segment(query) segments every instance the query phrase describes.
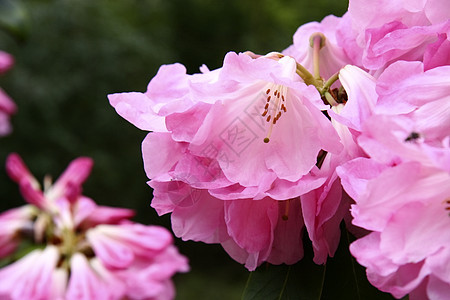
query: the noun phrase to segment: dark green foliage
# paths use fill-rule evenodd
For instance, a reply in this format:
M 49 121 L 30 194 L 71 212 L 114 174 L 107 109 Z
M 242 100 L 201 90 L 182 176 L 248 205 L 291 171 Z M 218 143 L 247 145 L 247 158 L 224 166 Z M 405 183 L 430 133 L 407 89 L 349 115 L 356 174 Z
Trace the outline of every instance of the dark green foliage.
M 242 297 L 243 300 L 254 300 L 259 299 L 272 300 L 285 300 L 289 299 L 308 300 L 345 300 L 349 299 L 356 300 L 392 300 L 394 299 L 390 294 L 384 293 L 378 290 L 369 283 L 365 275 L 365 269 L 357 263 L 355 259 L 351 256 L 348 248 L 352 238 L 350 234 L 342 227 L 343 232 L 338 250 L 333 258 L 329 258 L 325 266 L 320 266 L 313 263 L 311 245 L 306 242 L 305 249 L 306 253 L 304 258 L 297 264 L 291 266 L 281 265 L 279 266 L 267 265 L 260 266 L 256 271 L 251 273 Z

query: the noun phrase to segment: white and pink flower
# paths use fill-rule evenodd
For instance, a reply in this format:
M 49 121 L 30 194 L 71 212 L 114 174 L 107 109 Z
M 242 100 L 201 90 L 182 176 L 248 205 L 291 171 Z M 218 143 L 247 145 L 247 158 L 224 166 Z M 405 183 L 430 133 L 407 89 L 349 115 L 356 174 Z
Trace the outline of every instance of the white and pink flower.
M 91 199 L 81 195 L 81 186 L 89 174 L 92 166 L 92 160 L 88 158 L 79 158 L 73 161 L 66 170 L 53 185 L 46 181 L 42 192 L 38 183 L 17 154 L 11 154 L 7 160 L 7 171 L 11 178 L 18 183 L 25 198 L 30 204 L 17 209 L 12 209 L 0 215 L 0 257 L 12 254 L 19 244 L 29 238 L 34 246 L 45 250 L 34 250 L 0 270 L 0 298 L 13 300 L 30 299 L 156 299 L 174 299 L 175 292 L 171 279 L 175 273 L 189 271 L 187 259 L 179 253 L 173 245 L 173 238 L 166 228 L 155 226 L 146 226 L 127 220 L 135 214 L 129 209 L 99 206 Z

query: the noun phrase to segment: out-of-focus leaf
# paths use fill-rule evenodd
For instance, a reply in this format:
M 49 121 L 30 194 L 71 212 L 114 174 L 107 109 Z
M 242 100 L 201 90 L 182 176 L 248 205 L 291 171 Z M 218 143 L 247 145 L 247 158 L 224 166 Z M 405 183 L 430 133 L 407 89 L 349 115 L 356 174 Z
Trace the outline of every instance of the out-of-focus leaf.
M 6 257 L 0 260 L 0 268 L 2 268 L 20 259 L 34 250 L 39 249 L 44 249 L 45 247 L 44 245 L 38 244 L 34 244 L 30 241 L 26 240 L 22 240 L 18 246 L 18 247 L 15 252 Z
M 260 267 L 255 271 L 250 274 L 247 284 L 242 297 L 243 300 L 252 300 L 263 299 L 267 300 L 276 299 L 289 299 L 310 300 L 321 299 L 322 290 L 325 271 L 325 267 L 314 264 L 312 260 L 312 253 L 307 252 L 305 256 L 299 263 L 290 266 L 282 265 L 276 266 L 267 264 Z
M 19 40 L 23 40 L 28 33 L 29 25 L 29 20 L 28 16 L 24 7 L 20 1 L 10 0 L 0 0 L 0 28 L 4 29 L 13 35 Z

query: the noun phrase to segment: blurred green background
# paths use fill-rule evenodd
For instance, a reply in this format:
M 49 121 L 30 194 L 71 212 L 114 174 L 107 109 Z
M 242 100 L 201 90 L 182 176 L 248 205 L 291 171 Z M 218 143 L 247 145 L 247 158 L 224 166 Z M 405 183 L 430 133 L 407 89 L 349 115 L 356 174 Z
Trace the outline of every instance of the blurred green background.
M 18 152 L 40 181 L 47 173 L 56 178 L 76 156 L 90 156 L 96 161 L 93 172 L 84 186 L 84 193 L 100 204 L 132 208 L 137 210 L 136 221 L 146 224 L 157 224 L 170 228 L 170 216 L 158 217 L 150 206 L 152 191 L 146 184 L 147 179 L 143 170 L 140 149 L 140 143 L 146 134 L 118 116 L 105 98 L 109 93 L 132 91 L 144 91 L 161 64 L 182 62 L 190 73 L 198 72 L 198 67 L 205 63 L 211 70 L 220 67 L 226 51 L 250 51 L 261 54 L 286 49 L 292 42 L 292 36 L 300 25 L 312 21 L 319 21 L 328 14 L 340 16 L 346 11 L 348 0 L 230 0 L 226 1 L 196 0 L 32 0 L 24 1 L 0 0 L 0 49 L 9 52 L 15 57 L 16 63 L 13 69 L 0 77 L 0 86 L 15 100 L 19 110 L 12 120 L 14 130 L 11 135 L 0 139 L 0 211 L 23 204 L 17 185 L 6 176 L 3 165 L 7 155 L 12 152 Z M 239 299 L 244 288 L 248 273 L 244 267 L 230 259 L 220 246 L 176 240 L 177 247 L 190 259 L 191 273 L 176 275 L 177 299 Z

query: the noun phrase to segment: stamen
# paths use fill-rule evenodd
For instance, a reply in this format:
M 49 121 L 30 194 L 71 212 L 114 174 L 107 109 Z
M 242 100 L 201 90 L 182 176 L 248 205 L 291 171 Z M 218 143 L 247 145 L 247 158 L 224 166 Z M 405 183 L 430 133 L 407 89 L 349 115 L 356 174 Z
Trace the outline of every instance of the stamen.
M 287 91 L 286 87 L 281 85 L 277 85 L 273 84 L 272 87 L 267 89 L 265 93 L 266 93 L 267 97 L 266 103 L 264 107 L 264 110 L 261 115 L 266 118 L 266 122 L 270 123 L 269 124 L 268 135 L 264 138 L 264 142 L 267 143 L 270 141 L 270 137 L 274 126 L 278 121 L 281 117 L 283 113 L 287 112 L 286 104 L 286 99 L 285 95 Z

